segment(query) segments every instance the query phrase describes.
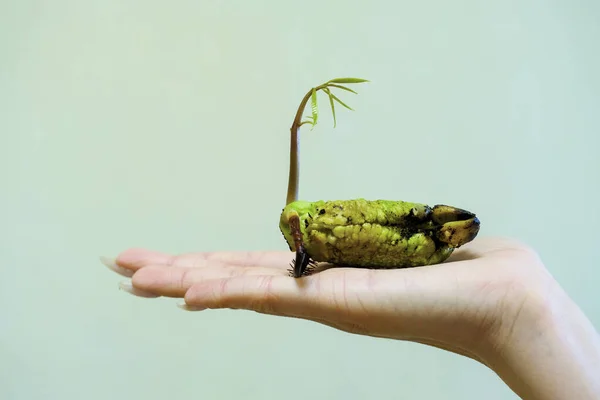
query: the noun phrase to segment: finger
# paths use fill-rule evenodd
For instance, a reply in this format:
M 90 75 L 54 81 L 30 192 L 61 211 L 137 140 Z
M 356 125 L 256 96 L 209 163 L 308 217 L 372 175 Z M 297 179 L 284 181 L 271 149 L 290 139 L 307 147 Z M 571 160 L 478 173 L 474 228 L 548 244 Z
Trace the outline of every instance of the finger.
M 120 254 L 115 261 L 120 266 L 135 271 L 149 265 L 158 265 L 173 266 L 191 268 L 199 268 L 218 265 L 232 265 L 246 267 L 254 266 L 277 267 L 287 267 L 293 257 L 293 253 L 286 251 L 237 251 L 215 252 L 200 252 L 175 255 L 148 250 L 147 249 L 130 249 Z
M 137 248 L 133 248 L 123 252 L 117 258 L 99 257 L 102 263 L 114 272 L 126 277 L 131 277 L 137 271 L 150 265 L 174 266 L 188 268 L 203 268 L 211 266 L 224 266 L 228 265 L 244 267 L 253 267 L 258 266 L 285 269 L 287 269 L 293 258 L 293 253 L 285 251 L 261 252 L 237 251 L 239 252 L 204 252 L 183 254 L 177 256 L 150 250 Z
M 289 268 L 290 263 L 294 257 L 294 253 L 287 251 L 229 251 L 225 252 L 210 252 L 194 253 L 178 256 L 173 265 L 187 266 L 191 267 L 202 268 L 217 265 L 225 265 L 243 267 L 264 267 L 285 269 Z
M 184 297 L 186 309 L 192 310 L 229 308 L 234 309 L 244 309 L 268 314 L 284 316 L 307 317 L 315 314 L 319 315 L 318 308 L 313 306 L 319 303 L 318 294 L 315 288 L 315 279 L 311 276 L 298 279 L 293 279 L 288 276 L 278 275 L 237 276 L 230 278 L 208 280 L 192 285 L 186 293 Z M 323 310 L 326 305 L 322 305 Z
M 133 270 L 125 268 L 117 264 L 116 259 L 111 258 L 102 256 L 100 259 L 101 263 L 114 272 L 115 272 L 120 275 L 125 277 L 129 277 L 133 276 L 134 272 Z
M 131 248 L 119 254 L 115 260 L 119 266 L 135 271 L 148 265 L 172 265 L 174 258 L 174 256 L 170 254 L 142 248 Z
M 140 289 L 133 286 L 131 281 L 124 281 L 119 283 L 119 289 L 120 289 L 133 295 L 137 297 L 148 298 L 154 298 L 161 297 L 161 296 L 155 293 L 148 291 L 140 290 Z
M 106 267 L 122 276 L 128 277 L 132 277 L 136 271 L 148 265 L 167 265 L 172 262 L 173 257 L 165 253 L 158 252 L 144 249 L 133 248 L 121 253 L 118 257 L 114 258 L 102 256 L 100 260 Z
M 278 268 L 258 267 L 234 267 L 230 266 L 198 268 L 174 267 L 168 267 L 151 265 L 137 271 L 133 277 L 131 283 L 132 288 L 143 293 L 152 293 L 158 296 L 171 297 L 183 297 L 188 289 L 192 286 L 199 283 L 211 280 L 227 278 L 231 278 L 239 276 L 257 276 L 261 275 L 265 276 L 274 275 L 288 276 L 290 274 L 286 270 Z
M 241 276 L 204 281 L 190 287 L 183 298 L 190 309 L 220 308 L 243 309 L 274 315 L 331 321 L 352 320 L 358 315 L 364 314 L 365 309 L 371 309 L 372 304 L 365 304 L 361 298 L 368 290 L 368 279 L 362 279 L 371 272 L 364 270 L 354 270 L 347 273 L 340 269 L 329 274 L 315 274 L 296 279 L 281 274 L 273 275 Z

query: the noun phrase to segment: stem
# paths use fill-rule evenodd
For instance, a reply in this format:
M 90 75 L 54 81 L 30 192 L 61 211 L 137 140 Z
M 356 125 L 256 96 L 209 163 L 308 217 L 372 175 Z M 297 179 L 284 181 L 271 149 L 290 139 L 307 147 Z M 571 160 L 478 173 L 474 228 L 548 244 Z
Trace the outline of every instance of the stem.
M 290 156 L 289 176 L 288 181 L 288 189 L 287 196 L 286 205 L 298 199 L 299 164 L 298 156 L 299 154 L 299 127 L 292 126 L 291 131 Z
M 290 156 L 290 160 L 287 197 L 286 205 L 298 199 L 299 183 L 299 132 L 302 124 L 301 121 L 304 110 L 308 101 L 311 97 L 313 89 L 311 88 L 303 98 L 300 104 L 291 127 Z M 327 84 L 323 84 L 314 88 L 318 91 L 327 86 Z

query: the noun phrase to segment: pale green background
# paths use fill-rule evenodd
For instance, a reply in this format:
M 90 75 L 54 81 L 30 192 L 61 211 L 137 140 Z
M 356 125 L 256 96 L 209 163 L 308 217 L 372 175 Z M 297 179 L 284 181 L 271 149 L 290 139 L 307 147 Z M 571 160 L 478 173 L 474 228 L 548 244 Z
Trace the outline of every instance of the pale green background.
M 357 111 L 339 113 L 335 131 L 327 107 L 318 129 L 303 134 L 301 197 L 308 200 L 363 197 L 450 203 L 476 211 L 483 222 L 481 235 L 508 235 L 536 246 L 548 267 L 598 327 L 600 323 L 598 240 L 600 189 L 599 176 L 600 7 L 598 1 L 328 1 L 40 1 L 0 1 L 0 223 L 0 399 L 9 399 L 232 399 L 511 399 L 516 398 L 491 371 L 471 360 L 420 345 L 350 335 L 313 323 L 236 311 L 183 312 L 170 300 L 138 299 L 117 290 L 118 277 L 99 264 L 98 255 L 112 256 L 133 245 L 171 252 L 286 248 L 276 223 L 285 199 L 290 125 L 299 100 L 310 87 L 336 76 L 358 76 L 373 80 L 356 95 L 341 94 Z

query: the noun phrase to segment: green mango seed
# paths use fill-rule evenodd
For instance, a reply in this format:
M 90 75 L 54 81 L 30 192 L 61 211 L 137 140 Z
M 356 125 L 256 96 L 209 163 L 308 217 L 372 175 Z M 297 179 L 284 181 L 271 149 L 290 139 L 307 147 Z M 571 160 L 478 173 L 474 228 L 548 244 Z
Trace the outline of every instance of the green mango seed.
M 475 214 L 458 208 L 442 205 L 431 207 L 424 204 L 401 201 L 355 199 L 355 200 L 321 201 L 312 202 L 295 201 L 286 205 L 281 214 L 280 221 L 280 229 L 291 251 L 296 251 L 293 226 L 299 226 L 303 248 L 311 259 L 318 262 L 328 262 L 339 266 L 377 268 L 399 268 L 429 265 L 443 262 L 452 254 L 453 250 L 474 239 L 478 232 L 480 223 Z M 299 224 L 289 224 L 295 219 L 299 219 Z

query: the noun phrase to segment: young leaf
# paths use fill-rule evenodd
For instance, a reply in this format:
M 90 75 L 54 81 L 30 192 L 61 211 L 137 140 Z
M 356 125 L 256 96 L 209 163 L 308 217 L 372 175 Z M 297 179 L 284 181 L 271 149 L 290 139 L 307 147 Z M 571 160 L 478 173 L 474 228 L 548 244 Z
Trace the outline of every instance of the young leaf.
M 332 84 L 330 84 L 327 86 L 334 87 L 345 90 L 351 92 L 355 94 L 359 94 L 357 92 L 347 87 L 340 85 Z
M 353 109 L 344 103 L 332 93 L 331 92 L 331 96 L 334 97 L 332 98 L 341 104 L 343 106 L 350 110 L 354 111 Z
M 334 102 L 331 91 L 326 87 L 322 89 L 328 94 L 328 95 L 332 111 L 334 123 L 334 129 L 336 126 L 336 116 L 335 111 Z
M 318 118 L 317 98 L 317 95 L 316 88 L 312 88 L 311 104 L 313 124 L 314 125 L 316 125 Z
M 347 77 L 349 78 L 338 78 L 330 80 L 328 83 L 358 83 L 369 82 L 369 81 L 364 79 L 358 78 L 353 78 Z

